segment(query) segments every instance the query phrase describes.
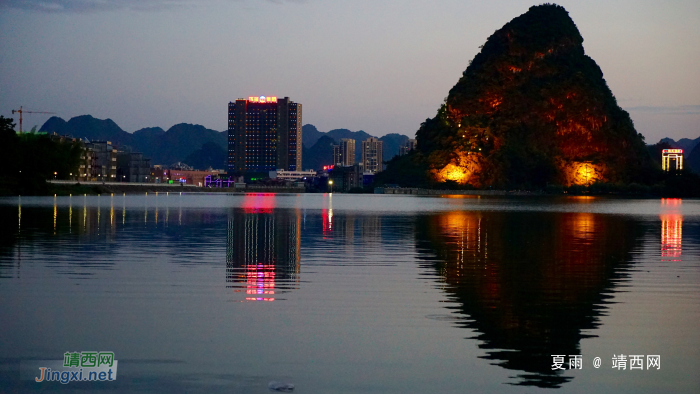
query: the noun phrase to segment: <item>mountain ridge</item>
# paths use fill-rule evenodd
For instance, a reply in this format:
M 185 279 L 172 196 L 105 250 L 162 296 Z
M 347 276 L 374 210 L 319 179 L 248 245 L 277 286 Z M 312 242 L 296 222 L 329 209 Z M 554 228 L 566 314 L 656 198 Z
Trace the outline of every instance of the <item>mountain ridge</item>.
M 585 53 L 581 34 L 566 10 L 559 5 L 546 4 L 531 7 L 523 14 L 512 19 L 489 37 L 453 87 L 435 117 L 424 122 L 417 132 L 418 148 L 422 156 L 415 164 L 425 169 L 427 182 L 467 184 L 476 187 L 489 187 L 511 189 L 539 189 L 551 184 L 565 185 L 585 185 L 597 182 L 640 182 L 649 177 L 653 167 L 641 135 L 635 129 L 629 114 L 620 108 L 597 63 Z

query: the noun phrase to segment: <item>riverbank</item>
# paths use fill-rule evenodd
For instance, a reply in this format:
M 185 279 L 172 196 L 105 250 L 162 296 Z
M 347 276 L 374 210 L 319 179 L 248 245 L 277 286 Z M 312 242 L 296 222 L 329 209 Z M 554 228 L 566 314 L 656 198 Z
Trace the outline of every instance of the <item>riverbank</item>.
M 84 182 L 62 181 L 47 181 L 49 188 L 49 195 L 110 194 L 176 193 L 305 193 L 304 187 L 283 187 L 259 185 L 246 185 L 246 187 L 230 188 L 202 187 L 189 185 L 177 184 L 135 183 L 103 182 Z

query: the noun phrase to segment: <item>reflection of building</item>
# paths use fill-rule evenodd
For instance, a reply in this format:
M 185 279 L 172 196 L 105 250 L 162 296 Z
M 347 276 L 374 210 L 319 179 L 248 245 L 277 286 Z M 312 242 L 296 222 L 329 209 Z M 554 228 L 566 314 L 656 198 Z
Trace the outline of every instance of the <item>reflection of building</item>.
M 229 176 L 233 173 L 254 172 L 266 172 L 277 169 L 294 171 L 302 169 L 302 105 L 291 101 L 288 97 L 283 98 L 259 96 L 246 99 L 242 98 L 228 104 L 228 168 Z
M 664 171 L 675 170 L 683 170 L 683 149 L 663 149 L 662 154 L 662 168 Z
M 382 223 L 381 216 L 377 215 L 372 215 L 370 216 L 363 216 L 359 218 L 358 226 L 360 230 L 360 238 L 362 239 L 363 243 L 380 242 L 382 238 L 381 234 L 382 228 Z
M 573 378 L 551 370 L 552 354 L 581 355 L 580 340 L 599 325 L 599 318 L 619 276 L 643 231 L 633 221 L 610 216 L 586 213 L 486 212 L 476 213 L 459 211 L 419 218 L 417 224 L 417 246 L 421 257 L 443 277 L 445 290 L 459 305 L 465 320 L 460 325 L 476 332 L 474 336 L 486 353 L 484 357 L 500 367 L 516 371 L 512 384 L 545 387 L 559 387 Z
M 662 199 L 662 214 L 660 215 L 661 223 L 661 253 L 662 261 L 680 261 L 682 249 L 682 234 L 683 216 L 680 210 L 682 199 Z
M 341 139 L 339 145 L 333 145 L 333 164 L 336 166 L 352 166 L 355 162 L 355 139 Z
M 237 284 L 230 286 L 245 291 L 247 301 L 273 301 L 280 290 L 295 288 L 300 266 L 300 257 L 299 253 L 301 233 L 301 215 L 299 210 L 273 210 L 268 201 L 263 198 L 256 204 L 257 195 L 247 195 L 249 208 L 235 209 L 229 213 L 227 245 L 227 282 Z M 267 196 L 273 200 L 275 196 Z
M 362 163 L 365 172 L 374 173 L 382 171 L 383 167 L 383 156 L 382 158 L 383 141 L 373 137 L 371 137 L 362 142 Z

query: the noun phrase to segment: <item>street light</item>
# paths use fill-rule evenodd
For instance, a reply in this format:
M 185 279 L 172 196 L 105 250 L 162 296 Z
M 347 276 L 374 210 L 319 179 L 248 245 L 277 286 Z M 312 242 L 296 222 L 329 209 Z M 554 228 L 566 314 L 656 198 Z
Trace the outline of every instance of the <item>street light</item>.
M 330 186 L 330 191 L 332 194 L 332 190 L 333 182 L 332 180 L 329 180 L 328 183 Z
M 57 172 L 54 172 L 54 178 L 56 181 L 57 177 Z

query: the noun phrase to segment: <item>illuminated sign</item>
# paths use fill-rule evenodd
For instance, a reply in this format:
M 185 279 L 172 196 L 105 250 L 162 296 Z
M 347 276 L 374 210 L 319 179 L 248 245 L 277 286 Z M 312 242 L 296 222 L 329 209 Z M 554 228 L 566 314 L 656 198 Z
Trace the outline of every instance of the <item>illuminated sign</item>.
M 248 101 L 254 103 L 276 103 L 277 101 L 277 97 L 268 97 L 264 96 L 256 97 L 250 96 L 249 98 L 248 96 Z
M 669 171 L 672 166 L 672 159 L 675 163 L 675 170 L 683 170 L 683 149 L 664 149 L 662 152 L 662 169 L 665 171 Z

